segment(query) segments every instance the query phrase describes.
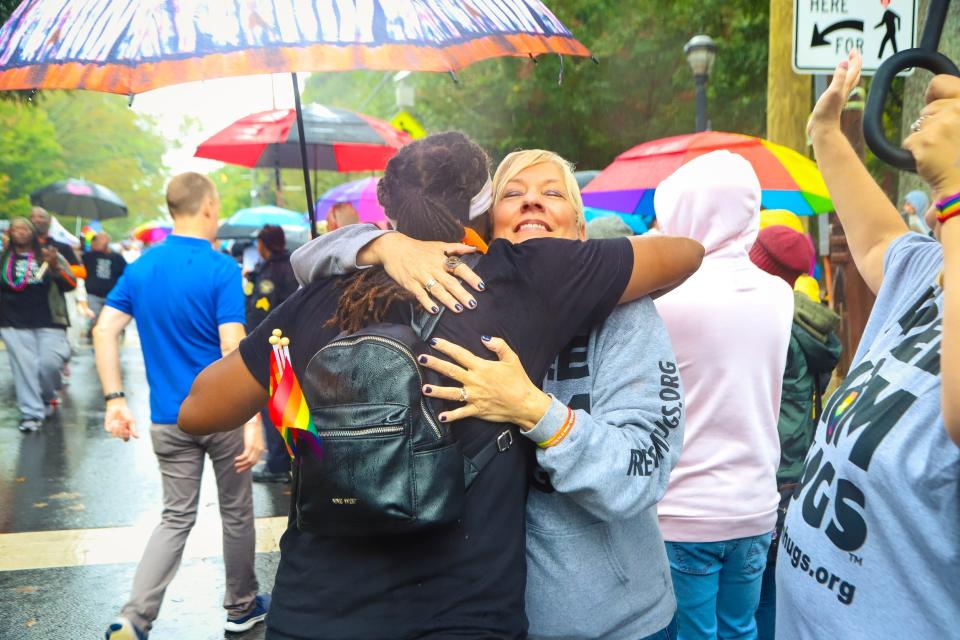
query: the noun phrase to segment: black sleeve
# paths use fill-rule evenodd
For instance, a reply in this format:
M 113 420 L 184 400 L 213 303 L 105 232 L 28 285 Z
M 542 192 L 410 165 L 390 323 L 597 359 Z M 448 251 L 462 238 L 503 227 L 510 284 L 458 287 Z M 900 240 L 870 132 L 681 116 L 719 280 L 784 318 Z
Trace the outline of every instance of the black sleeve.
M 79 265 L 80 263 L 74 250 L 70 245 L 57 241 L 53 241 L 52 244 L 67 261 L 71 265 Z
M 117 277 L 119 278 L 120 275 L 122 275 L 128 265 L 127 262 L 123 256 L 117 253 L 114 253 L 115 258 L 115 262 L 117 269 Z
M 514 245 L 517 251 L 517 266 L 531 290 L 541 301 L 544 312 L 559 323 L 569 338 L 581 327 L 592 326 L 604 320 L 615 308 L 629 281 L 633 265 L 633 249 L 628 239 L 622 238 L 581 242 L 551 238 L 530 240 L 519 245 Z
M 242 340 L 238 348 L 245 365 L 253 376 L 265 389 L 269 389 L 270 362 L 274 348 L 268 343 L 274 329 L 280 329 L 284 335 L 290 335 L 293 329 L 292 322 L 296 316 L 295 311 L 298 299 L 303 290 L 296 293 L 282 304 L 274 309 L 255 329 Z

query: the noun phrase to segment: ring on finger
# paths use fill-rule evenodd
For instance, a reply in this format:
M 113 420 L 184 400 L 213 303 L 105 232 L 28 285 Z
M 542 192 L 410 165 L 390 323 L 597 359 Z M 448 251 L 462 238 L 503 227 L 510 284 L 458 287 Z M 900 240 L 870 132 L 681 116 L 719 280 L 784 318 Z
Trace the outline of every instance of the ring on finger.
M 926 116 L 921 116 L 911 124 L 911 131 L 915 132 L 919 132 L 922 126 L 923 121 L 925 120 Z
M 438 283 L 435 279 L 431 278 L 424 284 L 425 290 L 429 293 L 433 287 L 437 285 Z
M 462 261 L 460 257 L 456 255 L 450 255 L 445 258 L 444 265 L 445 268 L 448 272 L 453 273 L 457 267 L 461 265 Z
M 461 387 L 459 391 L 460 391 L 460 396 L 459 401 L 465 404 L 468 400 L 468 393 L 466 389 L 467 388 Z

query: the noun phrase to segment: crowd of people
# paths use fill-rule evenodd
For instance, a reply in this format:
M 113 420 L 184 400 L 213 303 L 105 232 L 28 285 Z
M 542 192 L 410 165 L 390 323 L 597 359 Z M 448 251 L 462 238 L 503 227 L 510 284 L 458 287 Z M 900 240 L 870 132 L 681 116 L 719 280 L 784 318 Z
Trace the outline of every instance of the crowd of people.
M 213 461 L 223 525 L 226 631 L 243 632 L 264 621 L 271 640 L 421 638 L 775 639 L 950 637 L 960 625 L 960 606 L 952 580 L 960 571 L 960 405 L 954 390 L 960 343 L 960 295 L 946 290 L 960 276 L 960 186 L 960 78 L 937 76 L 906 142 L 931 193 L 910 192 L 899 211 L 874 181 L 839 128 L 844 101 L 859 81 L 860 57 L 854 50 L 816 104 L 808 133 L 858 270 L 878 297 L 849 371 L 830 396 L 826 392 L 840 355 L 839 317 L 824 304 L 812 277 L 816 251 L 798 219 L 785 211 L 761 211 L 761 186 L 749 161 L 723 150 L 683 164 L 655 193 L 656 231 L 638 237 L 616 219 L 588 222 L 571 164 L 548 150 L 509 153 L 493 173 L 485 151 L 459 132 L 432 135 L 401 148 L 388 165 L 377 192 L 393 230 L 360 223 L 343 207 L 330 213 L 327 233 L 290 254 L 281 227 L 265 226 L 256 237 L 257 265 L 247 271 L 213 247 L 221 207 L 215 184 L 201 174 L 180 174 L 166 188 L 174 233 L 131 265 L 109 249 L 109 237 L 97 236 L 81 259 L 49 238 L 49 215 L 40 210 L 11 222 L 0 273 L 0 330 L 13 368 L 22 430 L 34 431 L 55 406 L 69 352 L 65 293 L 78 286 L 72 263 L 86 267 L 82 312 L 95 320 L 93 337 L 109 435 L 126 440 L 140 435 L 123 387 L 118 343 L 125 326 L 136 320 L 150 389 L 150 437 L 163 480 L 163 513 L 137 568 L 130 598 L 106 632 L 106 640 L 143 640 L 149 635 L 196 518 L 204 457 Z M 457 518 L 407 533 L 334 533 L 318 514 L 396 515 L 402 504 L 366 504 L 351 495 L 322 493 L 342 473 L 353 483 L 383 483 L 387 493 L 431 469 L 422 449 L 409 470 L 395 462 L 408 445 L 399 439 L 421 417 L 464 457 L 447 479 L 459 490 Z M 374 413 L 391 372 L 363 369 L 338 380 L 324 374 L 324 348 L 394 335 L 399 325 L 415 330 L 416 404 L 392 403 L 388 418 Z M 291 482 L 291 506 L 272 594 L 261 593 L 254 565 L 252 481 Z M 364 403 L 349 405 L 354 425 L 324 423 L 358 389 L 375 390 Z M 436 504 L 437 496 L 417 495 L 414 503 Z M 307 446 L 311 426 L 320 447 Z

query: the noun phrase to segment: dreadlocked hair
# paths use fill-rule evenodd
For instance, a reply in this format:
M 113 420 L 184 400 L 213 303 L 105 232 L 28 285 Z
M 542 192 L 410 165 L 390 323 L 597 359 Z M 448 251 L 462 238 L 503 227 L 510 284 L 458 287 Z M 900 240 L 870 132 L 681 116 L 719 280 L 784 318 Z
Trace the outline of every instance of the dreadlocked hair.
M 417 240 L 452 242 L 460 242 L 464 235 L 464 226 L 469 220 L 470 201 L 481 189 L 489 176 L 490 161 L 484 150 L 460 132 L 448 132 L 429 136 L 405 146 L 388 162 L 385 172 L 378 185 L 378 200 L 389 218 L 395 221 L 397 231 Z M 329 323 L 350 334 L 369 324 L 383 321 L 392 304 L 416 300 L 413 296 L 390 278 L 381 267 L 359 271 L 346 280 L 336 313 Z

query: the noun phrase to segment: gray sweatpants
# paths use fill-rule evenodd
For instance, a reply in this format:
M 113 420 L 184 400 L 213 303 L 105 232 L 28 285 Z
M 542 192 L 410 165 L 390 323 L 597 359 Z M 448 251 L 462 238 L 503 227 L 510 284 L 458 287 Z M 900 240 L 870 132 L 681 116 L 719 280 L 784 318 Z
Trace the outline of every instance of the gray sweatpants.
M 23 329 L 5 327 L 0 329 L 0 336 L 5 344 L 13 375 L 17 402 L 22 419 L 32 418 L 44 421 L 45 407 L 55 396 L 56 392 L 62 388 L 61 370 L 70 358 L 71 351 L 64 329 L 55 328 Z
M 216 478 L 223 531 L 223 546 L 226 583 L 224 606 L 230 619 L 242 617 L 254 606 L 258 588 L 254 567 L 255 541 L 251 474 L 249 470 L 239 474 L 234 469 L 234 458 L 243 452 L 243 429 L 205 436 L 192 436 L 184 433 L 175 425 L 152 424 L 150 431 L 152 445 L 160 467 L 163 489 L 163 509 L 161 522 L 152 534 L 136 571 L 130 599 L 121 613 L 145 632 L 149 631 L 159 612 L 165 590 L 177 572 L 186 540 L 195 522 L 205 455 L 210 455 Z

